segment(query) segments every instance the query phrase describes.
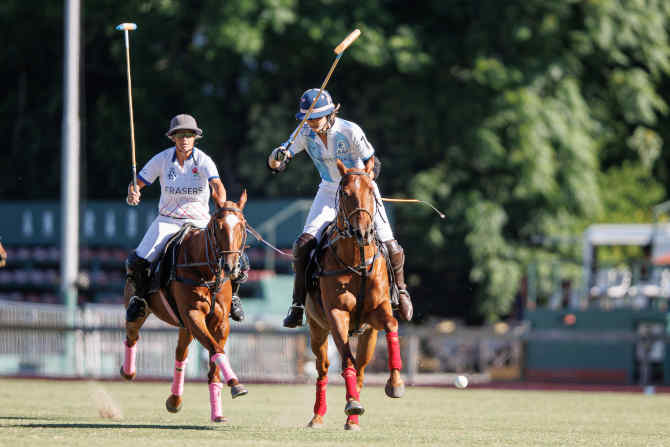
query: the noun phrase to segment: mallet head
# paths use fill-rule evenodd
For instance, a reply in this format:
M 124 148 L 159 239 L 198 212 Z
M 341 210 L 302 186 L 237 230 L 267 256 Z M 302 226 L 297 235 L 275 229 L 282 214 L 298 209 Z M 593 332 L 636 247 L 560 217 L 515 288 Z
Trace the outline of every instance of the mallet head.
M 137 29 L 137 25 L 134 23 L 123 23 L 116 26 L 116 30 L 135 30 Z

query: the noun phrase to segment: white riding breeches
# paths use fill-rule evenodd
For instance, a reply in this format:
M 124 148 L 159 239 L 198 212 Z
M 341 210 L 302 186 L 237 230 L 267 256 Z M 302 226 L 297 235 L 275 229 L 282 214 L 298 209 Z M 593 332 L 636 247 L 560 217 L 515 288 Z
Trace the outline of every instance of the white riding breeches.
M 135 251 L 138 256 L 145 259 L 150 262 L 155 261 L 159 256 L 171 236 L 178 232 L 185 223 L 190 223 L 200 228 L 205 228 L 209 221 L 198 221 L 187 219 L 177 219 L 165 216 L 159 215 L 154 219 L 139 245 Z
M 338 184 L 322 182 L 319 187 L 310 209 L 303 231 L 314 236 L 319 240 L 323 231 L 329 223 L 335 220 L 337 215 L 337 207 L 336 203 L 338 187 Z M 386 242 L 395 238 L 394 237 L 376 182 L 373 182 L 374 192 L 377 204 L 374 219 L 375 230 L 381 242 Z

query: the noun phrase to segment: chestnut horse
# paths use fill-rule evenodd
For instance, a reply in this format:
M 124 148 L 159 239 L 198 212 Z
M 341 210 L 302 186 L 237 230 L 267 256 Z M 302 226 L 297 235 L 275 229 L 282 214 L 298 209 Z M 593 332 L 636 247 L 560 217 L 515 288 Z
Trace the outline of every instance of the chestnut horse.
M 206 228 L 192 230 L 185 237 L 175 257 L 176 275 L 166 286 L 151 294 L 148 298 L 150 309 L 160 320 L 179 328 L 178 342 L 176 350 L 175 369 L 171 393 L 166 402 L 166 410 L 177 413 L 181 408 L 184 377 L 189 345 L 194 337 L 209 351 L 210 365 L 208 376 L 212 422 L 227 422 L 222 413 L 220 396 L 222 388 L 220 372 L 229 387 L 233 398 L 247 394 L 247 390 L 239 382 L 223 350 L 230 330 L 229 318 L 232 295 L 232 289 L 229 277 L 238 273 L 239 266 L 238 261 L 245 247 L 246 237 L 246 221 L 242 211 L 248 198 L 244 190 L 238 202 L 226 201 L 211 218 Z M 126 354 L 124 364 L 121 368 L 121 375 L 128 380 L 135 378 L 135 352 L 140 330 L 149 313 L 145 316 L 134 322 L 126 322 Z M 130 290 L 127 284 L 124 293 L 127 307 Z M 168 303 L 168 297 L 174 297 L 175 309 Z
M 316 357 L 317 381 L 314 414 L 307 427 L 321 428 L 326 410 L 326 390 L 328 379 L 327 337 L 331 332 L 342 360 L 342 374 L 345 381 L 347 402 L 345 408 L 347 418 L 344 428 L 348 430 L 359 430 L 358 416 L 364 413 L 359 394 L 363 384 L 365 368 L 373 356 L 379 330 L 385 330 L 389 355 L 390 374 L 385 390 L 388 397 L 401 397 L 404 392 L 404 384 L 400 376 L 401 362 L 398 337 L 398 322 L 393 316 L 389 295 L 389 280 L 385 257 L 381 254 L 380 245 L 375 237 L 374 218 L 377 206 L 372 178 L 374 163 L 373 156 L 366 162 L 364 170 L 347 169 L 339 159 L 336 165 L 342 177 L 337 195 L 338 209 L 336 223 L 325 232 L 320 246 L 324 247 L 319 254 L 319 288 L 309 287 L 306 309 L 311 338 L 311 348 Z M 349 341 L 350 332 L 363 332 L 359 337 L 355 358 Z

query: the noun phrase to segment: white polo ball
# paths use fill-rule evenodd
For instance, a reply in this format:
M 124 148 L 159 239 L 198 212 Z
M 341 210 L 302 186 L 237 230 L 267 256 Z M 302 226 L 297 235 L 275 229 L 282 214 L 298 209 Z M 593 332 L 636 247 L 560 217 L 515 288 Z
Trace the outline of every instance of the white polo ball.
M 459 389 L 463 389 L 467 387 L 468 385 L 468 379 L 467 377 L 463 375 L 458 375 L 454 380 L 454 386 Z

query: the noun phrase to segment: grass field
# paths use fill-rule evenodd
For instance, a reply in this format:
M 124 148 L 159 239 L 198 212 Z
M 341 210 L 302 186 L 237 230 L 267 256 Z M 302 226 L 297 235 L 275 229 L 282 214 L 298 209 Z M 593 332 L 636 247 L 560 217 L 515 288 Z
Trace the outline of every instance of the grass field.
M 170 383 L 80 382 L 0 379 L 0 446 L 74 446 L 103 447 L 112 446 L 149 447 L 213 445 L 226 446 L 399 446 L 670 446 L 670 394 L 651 395 L 614 393 L 539 391 L 521 391 L 439 388 L 408 388 L 405 397 L 393 400 L 386 398 L 380 386 L 363 389 L 362 399 L 367 412 L 361 418 L 361 432 L 344 431 L 344 389 L 340 386 L 329 386 L 329 410 L 324 428 L 317 430 L 304 428 L 312 413 L 314 387 L 303 385 L 249 385 L 249 395 L 233 401 L 224 388 L 223 413 L 231 419 L 226 425 L 209 423 L 208 389 L 205 383 L 186 384 L 184 409 L 178 414 L 169 414 L 163 406 L 169 393 Z M 98 408 L 111 401 L 123 413 L 119 420 L 101 418 Z

